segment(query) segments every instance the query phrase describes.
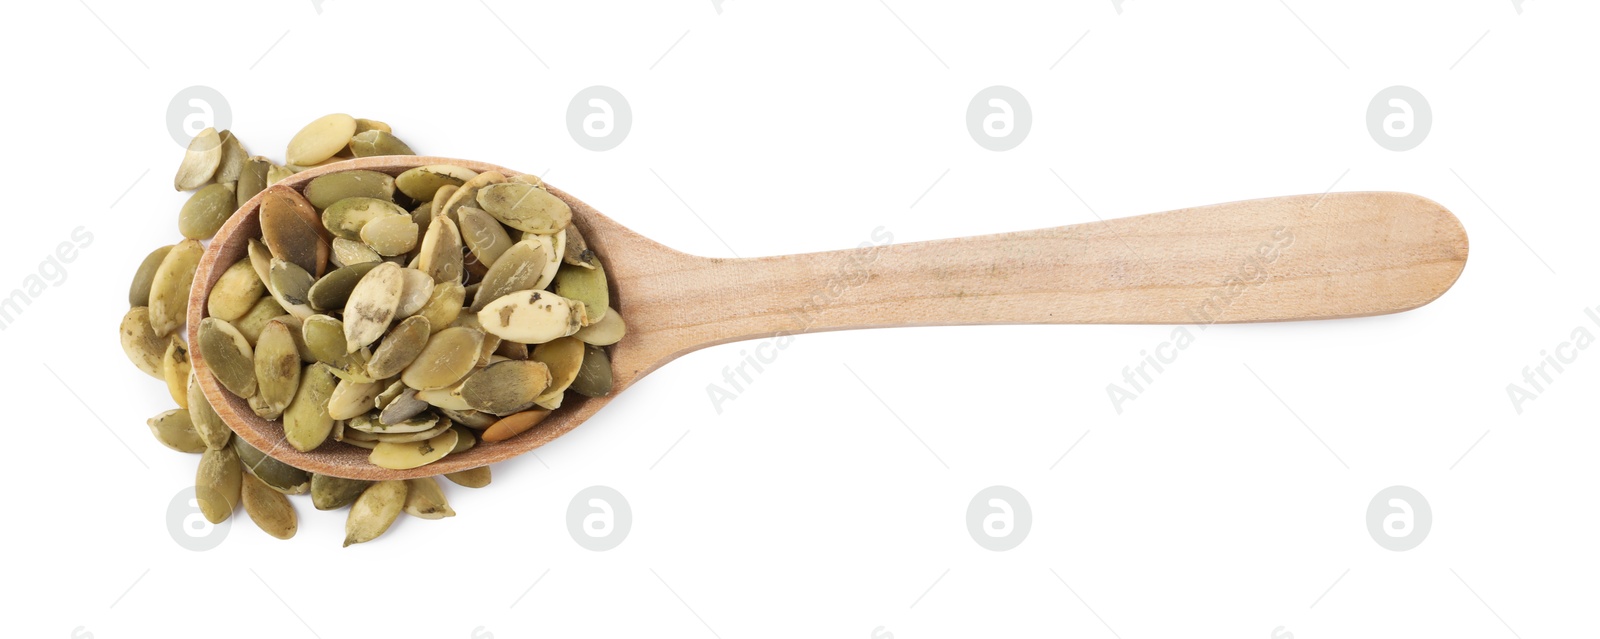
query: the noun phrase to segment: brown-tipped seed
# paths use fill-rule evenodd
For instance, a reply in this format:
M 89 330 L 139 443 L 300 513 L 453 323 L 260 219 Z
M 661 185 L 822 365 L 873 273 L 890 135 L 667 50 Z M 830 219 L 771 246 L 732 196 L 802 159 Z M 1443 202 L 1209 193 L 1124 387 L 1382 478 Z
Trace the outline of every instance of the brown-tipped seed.
M 175 245 L 167 254 L 153 277 L 149 297 L 150 304 L 149 309 L 151 326 L 158 335 L 165 337 L 184 324 L 190 291 L 194 276 L 204 249 L 197 240 L 187 239 Z
M 183 191 L 193 190 L 212 181 L 222 159 L 222 145 L 221 136 L 214 128 L 208 127 L 202 131 L 191 140 L 174 178 L 174 190 Z
M 168 253 L 173 247 L 169 245 L 157 248 L 145 257 L 136 270 L 130 285 L 129 296 L 130 306 L 148 306 L 152 283 L 157 270 Z
M 212 373 L 223 386 L 236 396 L 247 399 L 255 395 L 257 391 L 253 350 L 247 339 L 231 324 L 217 318 L 208 317 L 202 320 L 198 330 L 199 350 Z
M 347 344 L 347 352 L 353 352 L 375 341 L 385 333 L 396 314 L 404 281 L 401 267 L 387 261 L 374 268 L 361 278 L 352 291 L 345 305 L 344 333 Z
M 163 412 L 147 420 L 147 424 L 155 438 L 163 445 L 173 450 L 186 453 L 201 453 L 207 448 L 195 430 L 188 411 L 177 409 Z
M 346 524 L 346 535 L 344 546 L 366 542 L 376 538 L 386 532 L 403 510 L 408 490 L 407 482 L 396 480 L 378 482 L 365 489 L 352 505 Z
M 345 113 L 328 114 L 306 125 L 291 138 L 286 150 L 285 158 L 288 163 L 302 166 L 315 164 L 331 158 L 347 146 L 351 138 L 356 132 L 357 124 L 355 119 Z
M 162 360 L 162 374 L 170 395 L 180 408 L 187 409 L 187 385 L 191 370 L 190 359 L 187 345 L 175 335 L 168 337 L 169 343 Z
M 314 507 L 319 510 L 331 510 L 341 508 L 354 502 L 372 482 L 363 480 L 349 479 L 318 474 L 312 474 L 310 481 L 310 491 Z
M 272 489 L 284 494 L 303 494 L 309 490 L 310 474 L 303 470 L 293 467 L 267 455 L 241 438 L 235 437 L 231 443 L 245 470 L 259 479 Z
M 563 257 L 563 263 L 582 268 L 593 268 L 599 264 L 596 254 L 588 248 L 586 241 L 576 225 L 572 224 L 565 228 L 566 239 Z
M 157 334 L 152 325 L 148 307 L 132 307 L 124 316 L 119 327 L 120 342 L 127 357 L 140 370 L 158 379 L 164 379 L 163 361 L 169 342 L 167 338 Z
M 481 488 L 490 484 L 492 479 L 489 465 L 452 473 L 446 474 L 446 478 L 459 485 L 470 488 Z
M 482 432 L 481 437 L 482 441 L 489 443 L 503 441 L 528 430 L 548 417 L 551 411 L 537 409 L 517 413 L 504 417 Z
M 195 375 L 191 375 L 188 385 L 187 394 L 191 422 L 202 442 L 210 449 L 218 449 L 227 446 L 233 434 L 229 428 L 205 396 Z
M 195 487 L 195 496 L 202 514 L 211 523 L 218 524 L 229 518 L 240 499 L 242 472 L 238 457 L 232 448 L 208 448 L 202 455 L 196 474 Z
M 294 263 L 315 277 L 320 277 L 325 271 L 330 245 L 320 219 L 311 203 L 294 189 L 281 185 L 274 185 L 263 191 L 259 215 L 263 242 L 274 257 Z
M 403 511 L 408 514 L 423 519 L 435 520 L 454 516 L 456 514 L 450 506 L 438 482 L 432 477 L 407 479 L 408 489 Z
M 226 269 L 212 288 L 207 301 L 207 311 L 209 316 L 233 322 L 244 316 L 265 293 L 265 284 L 260 280 L 247 257 L 235 262 Z
M 294 536 L 297 530 L 297 516 L 288 498 L 253 475 L 247 474 L 241 478 L 241 500 L 245 511 L 259 528 L 268 534 L 279 539 L 288 539 Z
M 304 369 L 296 395 L 282 415 L 285 438 L 297 451 L 308 452 L 320 446 L 327 438 L 333 426 L 333 420 L 327 412 L 327 401 L 337 381 L 328 365 L 318 363 L 309 365 Z
M 232 182 L 208 184 L 195 192 L 180 209 L 178 220 L 179 231 L 184 237 L 192 239 L 208 239 L 214 236 L 235 210 L 235 184 Z
M 254 352 L 254 374 L 256 379 L 260 404 L 256 412 L 262 419 L 275 420 L 280 416 L 296 395 L 299 386 L 302 369 L 299 351 L 294 339 L 294 331 L 285 322 L 271 321 L 263 328 Z
M 564 201 L 545 190 L 536 186 L 519 182 L 508 182 L 486 186 L 477 192 L 476 199 L 479 207 L 509 227 L 529 233 L 552 234 L 566 228 L 571 219 L 571 209 Z

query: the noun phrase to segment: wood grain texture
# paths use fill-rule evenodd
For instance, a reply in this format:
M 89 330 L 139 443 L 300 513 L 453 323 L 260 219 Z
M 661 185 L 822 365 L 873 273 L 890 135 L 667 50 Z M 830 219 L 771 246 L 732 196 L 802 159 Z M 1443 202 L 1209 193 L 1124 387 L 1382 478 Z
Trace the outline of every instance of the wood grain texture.
M 369 465 L 366 450 L 331 441 L 309 454 L 283 445 L 281 425 L 260 419 L 215 381 L 199 352 L 190 352 L 203 389 L 235 432 L 263 451 L 294 466 L 324 474 L 365 479 L 399 479 L 452 472 L 501 461 L 541 446 L 582 423 L 635 381 L 683 354 L 712 345 L 777 335 L 857 328 L 972 324 L 1223 323 L 1343 318 L 1399 312 L 1425 305 L 1447 291 L 1463 270 L 1469 249 L 1464 229 L 1447 209 L 1423 197 L 1401 193 L 1344 193 L 1284 197 L 1216 205 L 1058 228 L 895 245 L 883 231 L 857 249 L 790 256 L 738 259 L 696 257 L 667 248 L 626 228 L 568 194 L 549 188 L 574 208 L 574 222 L 603 261 L 611 280 L 612 305 L 627 319 L 628 335 L 613 348 L 614 390 L 609 398 L 574 397 L 537 427 L 504 442 L 485 444 L 417 470 L 392 471 Z M 228 265 L 244 256 L 248 238 L 260 234 L 255 198 L 230 218 L 204 256 L 192 291 L 188 322 L 192 340 L 211 287 Z M 518 172 L 478 162 L 431 157 L 394 156 L 349 160 L 297 174 L 282 182 L 297 189 L 321 173 L 368 168 L 394 174 L 425 164 L 454 164 L 480 171 Z

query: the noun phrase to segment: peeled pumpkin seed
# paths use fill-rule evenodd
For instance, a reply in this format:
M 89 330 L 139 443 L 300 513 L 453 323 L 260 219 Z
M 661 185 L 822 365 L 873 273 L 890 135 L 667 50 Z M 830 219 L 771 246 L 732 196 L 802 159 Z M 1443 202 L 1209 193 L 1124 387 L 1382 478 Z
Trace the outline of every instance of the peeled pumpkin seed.
M 438 408 L 438 412 L 450 419 L 456 424 L 478 430 L 482 430 L 492 426 L 500 417 L 469 409 L 460 409 Z
M 416 201 L 426 201 L 435 199 L 439 188 L 448 185 L 458 187 L 477 176 L 476 172 L 455 165 L 428 165 L 410 169 L 402 173 L 395 178 L 396 185 L 402 193 Z
M 259 298 L 244 315 L 232 324 L 251 342 L 253 346 L 258 344 L 261 331 L 265 328 L 267 323 L 281 316 L 287 316 L 283 308 L 270 296 Z
M 228 322 L 209 316 L 201 321 L 198 332 L 199 350 L 213 374 L 221 384 L 236 396 L 248 399 L 256 394 L 257 388 L 252 347 L 242 334 Z
M 503 441 L 528 430 L 548 417 L 551 411 L 535 409 L 516 413 L 503 417 L 481 433 L 481 440 L 487 443 L 491 443 Z
M 423 237 L 419 252 L 418 268 L 438 282 L 459 281 L 463 272 L 462 244 L 461 237 L 455 223 L 446 217 L 436 217 L 431 223 L 426 233 Z
M 505 176 L 496 171 L 486 171 L 475 176 L 450 193 L 448 198 L 437 208 L 433 212 L 434 218 L 445 217 L 453 220 L 457 219 L 457 209 L 464 205 L 474 205 L 478 191 L 490 185 L 506 182 Z M 436 194 L 434 199 L 438 201 L 440 196 Z
M 496 349 L 494 354 L 510 359 L 519 360 L 524 360 L 528 358 L 529 349 L 527 344 L 502 340 L 500 344 Z
M 319 311 L 338 310 L 343 308 L 355 286 L 363 276 L 377 266 L 375 261 L 336 268 L 312 284 L 308 292 L 308 302 L 313 309 Z
M 540 362 L 547 366 L 550 377 L 549 387 L 531 401 L 542 407 L 553 410 L 560 407 L 564 392 L 573 382 L 581 369 L 585 354 L 583 343 L 571 337 L 564 337 L 535 346 L 530 355 L 530 362 Z
M 212 180 L 222 159 L 222 150 L 221 137 L 214 128 L 208 127 L 193 138 L 189 144 L 174 179 L 175 190 L 187 191 L 196 189 Z
M 297 530 L 297 517 L 291 504 L 285 495 L 275 490 L 253 475 L 245 474 L 241 479 L 241 500 L 245 511 L 259 528 L 271 536 L 280 539 L 288 539 L 293 537 Z
M 475 447 L 477 442 L 475 433 L 469 429 L 460 425 L 452 425 L 451 429 L 455 431 L 458 437 L 456 445 L 450 452 L 451 455 L 463 453 Z
M 543 243 L 525 240 L 513 245 L 499 257 L 480 283 L 470 308 L 474 312 L 478 312 L 490 302 L 513 292 L 536 289 L 548 260 Z
M 195 192 L 180 209 L 178 220 L 179 231 L 184 237 L 192 239 L 210 239 L 231 215 L 235 209 L 235 186 L 233 182 L 207 184 Z
M 269 166 L 267 174 L 267 185 L 270 186 L 278 183 L 296 172 L 288 167 L 276 165 Z
M 398 375 L 417 358 L 428 342 L 432 327 L 426 316 L 416 315 L 401 321 L 391 330 L 374 351 L 372 358 L 367 365 L 367 373 L 375 378 L 384 379 Z
M 546 291 L 535 290 L 511 293 L 489 302 L 476 316 L 486 331 L 504 339 L 529 344 L 539 344 L 573 334 L 584 325 L 583 306 Z
M 426 274 L 414 268 L 406 268 L 401 271 L 402 279 L 402 285 L 400 299 L 395 312 L 395 319 L 407 318 L 419 312 L 429 300 L 436 285 L 433 279 Z
M 383 389 L 382 383 L 374 382 L 353 382 L 349 380 L 341 380 L 334 388 L 328 400 L 327 412 L 333 420 L 347 420 L 364 414 L 373 407 L 373 401 Z
M 565 237 L 565 230 L 552 235 L 524 234 L 522 240 L 534 239 L 539 242 L 544 250 L 546 261 L 543 273 L 534 288 L 539 289 L 547 288 L 558 272 L 564 255 Z
M 345 148 L 356 131 L 357 124 L 355 119 L 345 114 L 337 113 L 324 116 L 313 121 L 305 126 L 292 137 L 287 147 L 285 158 L 288 163 L 298 165 L 309 165 L 319 163 L 332 157 Z
M 247 160 L 238 177 L 235 192 L 235 209 L 242 208 L 252 198 L 264 190 L 267 185 L 267 175 L 272 163 L 264 157 L 252 157 Z
M 475 198 L 481 208 L 509 227 L 526 232 L 542 234 L 552 234 L 565 228 L 571 221 L 571 208 L 558 197 L 539 187 L 521 182 L 508 182 L 485 186 L 477 192 Z
M 191 374 L 187 395 L 191 422 L 196 432 L 206 447 L 212 449 L 222 448 L 228 445 L 233 433 L 204 395 L 196 377 Z
M 403 370 L 401 379 L 409 386 L 419 390 L 437 389 L 452 385 L 463 378 L 476 364 L 484 335 L 482 331 L 465 327 L 451 327 L 433 334 L 415 359 Z
M 465 245 L 471 251 L 473 258 L 487 267 L 492 266 L 498 258 L 512 246 L 513 242 L 503 226 L 494 218 L 480 209 L 470 206 L 462 206 L 457 212 L 460 231 Z
M 395 470 L 405 470 L 422 466 L 441 459 L 453 449 L 458 435 L 453 431 L 447 429 L 438 435 L 425 441 L 400 443 L 381 442 L 373 449 L 368 461 L 380 467 Z
M 370 221 L 361 228 L 360 239 L 381 256 L 397 256 L 406 254 L 416 247 L 419 229 L 409 214 L 395 214 L 380 216 Z
M 416 391 L 416 398 L 442 410 L 451 411 L 472 411 L 471 407 L 460 394 L 460 383 L 442 388 Z
M 405 480 L 408 485 L 408 489 L 403 511 L 410 515 L 424 519 L 434 520 L 455 516 L 455 512 L 451 509 L 445 496 L 437 481 L 432 476 Z
M 333 390 L 336 380 L 330 368 L 322 363 L 308 365 L 303 372 L 296 395 L 282 415 L 285 438 L 296 450 L 307 452 L 320 446 L 327 438 L 333 426 L 333 420 L 328 413 L 327 401 Z
M 352 170 L 325 174 L 312 179 L 306 185 L 304 194 L 307 200 L 319 210 L 328 208 L 340 200 L 353 197 L 374 198 L 392 202 L 395 188 L 394 178 L 384 173 L 368 170 Z
M 294 189 L 281 185 L 273 185 L 263 192 L 259 214 L 262 240 L 273 257 L 292 262 L 315 277 L 320 277 L 325 272 L 330 246 L 325 229 L 311 202 Z
M 151 325 L 151 316 L 147 307 L 139 306 L 130 309 L 124 316 L 119 327 L 120 342 L 125 353 L 131 362 L 142 371 L 157 379 L 164 379 L 163 360 L 169 343 L 166 338 L 157 334 Z
M 314 312 L 309 303 L 309 289 L 316 279 L 297 264 L 277 258 L 272 258 L 267 283 L 267 291 L 288 313 L 303 318 L 311 316 Z
M 148 306 L 152 283 L 157 270 L 168 253 L 173 247 L 169 245 L 158 248 L 147 255 L 136 270 L 130 286 L 129 295 L 129 306 Z
M 354 502 L 346 523 L 346 535 L 344 546 L 370 541 L 385 533 L 402 512 L 408 490 L 406 482 L 398 480 L 389 480 L 375 483 L 365 489 Z
M 353 378 L 359 381 L 373 381 L 365 368 L 370 358 L 363 351 L 349 352 L 342 323 L 337 319 L 324 315 L 315 315 L 306 319 L 302 325 L 302 337 L 313 360 L 327 365 L 334 369 L 341 378 Z
M 415 155 L 411 148 L 398 138 L 387 132 L 379 130 L 370 130 L 363 132 L 357 133 L 349 140 L 349 147 L 353 155 L 358 158 L 376 156 Z
M 342 266 L 352 266 L 364 263 L 376 263 L 382 261 L 382 257 L 369 246 L 357 240 L 349 240 L 342 238 L 335 238 L 332 242 L 332 258 L 334 262 Z
M 356 134 L 374 130 L 389 133 L 393 132 L 392 128 L 387 123 L 376 120 L 360 118 L 355 119 L 357 125 L 355 131 Z
M 253 269 L 262 283 L 270 283 L 270 265 L 273 258 L 270 250 L 263 242 L 256 238 L 250 238 L 247 245 L 247 256 Z
M 363 480 L 350 479 L 318 474 L 312 474 L 310 481 L 310 491 L 314 507 L 319 510 L 333 510 L 352 504 L 372 482 Z
M 394 215 L 410 215 L 402 208 L 387 199 L 360 196 L 341 199 L 326 207 L 321 216 L 323 226 L 336 237 L 352 240 L 360 240 L 360 230 L 369 222 L 380 217 Z
M 395 316 L 404 280 L 401 268 L 391 263 L 382 263 L 360 278 L 345 305 L 345 315 L 344 332 L 347 343 L 347 351 L 352 353 L 382 336 Z
M 489 466 L 483 466 L 444 475 L 447 479 L 459 485 L 470 488 L 481 488 L 491 484 L 491 474 Z
M 170 395 L 180 408 L 187 409 L 187 384 L 191 369 L 190 360 L 187 345 L 175 335 L 169 337 L 169 343 L 162 359 L 162 374 Z
M 308 491 L 311 479 L 310 473 L 284 463 L 274 458 L 240 438 L 233 438 L 232 446 L 244 469 L 273 490 L 285 494 L 302 494 Z
M 150 323 L 156 334 L 164 337 L 184 324 L 192 281 L 204 249 L 197 240 L 187 239 L 172 247 L 156 271 L 151 284 L 149 313 Z
M 380 412 L 378 420 L 380 424 L 387 425 L 397 424 L 415 418 L 430 406 L 422 400 L 417 399 L 415 390 L 408 387 L 403 387 L 403 383 L 396 382 L 396 386 L 402 386 L 400 394 L 384 406 Z
M 462 312 L 462 306 L 467 293 L 461 283 L 452 281 L 436 283 L 428 299 L 415 315 L 428 318 L 430 330 L 437 331 L 452 325 Z
M 594 268 L 599 264 L 598 259 L 594 252 L 589 249 L 585 240 L 575 224 L 571 224 L 565 228 L 566 240 L 563 255 L 563 263 L 581 268 Z
M 599 397 L 607 395 L 612 391 L 613 377 L 610 361 L 604 349 L 593 345 L 585 344 L 582 364 L 569 389 L 587 397 Z
M 213 524 L 218 524 L 228 519 L 239 502 L 242 482 L 242 472 L 238 457 L 232 448 L 209 448 L 203 452 L 196 474 L 195 495 L 199 508 L 206 519 Z
M 257 382 L 259 405 L 253 404 L 256 414 L 264 419 L 274 420 L 281 416 L 298 391 L 301 372 L 301 359 L 294 337 L 294 333 L 285 322 L 271 321 L 263 328 L 254 353 L 254 372 Z
M 533 361 L 508 360 L 490 365 L 469 375 L 462 384 L 461 395 L 472 409 L 494 414 L 507 414 L 535 400 L 551 384 L 551 371 L 544 363 Z
M 210 316 L 233 322 L 244 316 L 265 293 L 265 285 L 258 277 L 249 259 L 241 259 L 227 268 L 212 287 L 207 302 L 207 311 Z
M 175 409 L 166 411 L 147 420 L 147 424 L 155 438 L 163 445 L 178 452 L 191 453 L 200 453 L 206 450 L 206 446 L 195 431 L 188 410 Z
M 347 428 L 357 431 L 374 435 L 432 433 L 420 439 L 426 439 L 436 435 L 440 427 L 449 427 L 448 419 L 442 422 L 439 416 L 432 414 L 419 415 L 414 418 L 391 424 L 382 423 L 374 414 L 364 413 L 347 421 Z
M 552 284 L 552 292 L 568 299 L 582 302 L 589 323 L 601 320 L 609 312 L 609 290 L 604 268 L 597 262 L 593 268 L 566 267 L 559 270 Z
M 626 330 L 625 324 L 620 314 L 613 309 L 597 321 L 591 320 L 589 324 L 574 334 L 577 339 L 591 345 L 600 346 L 607 346 L 617 343 L 624 337 Z

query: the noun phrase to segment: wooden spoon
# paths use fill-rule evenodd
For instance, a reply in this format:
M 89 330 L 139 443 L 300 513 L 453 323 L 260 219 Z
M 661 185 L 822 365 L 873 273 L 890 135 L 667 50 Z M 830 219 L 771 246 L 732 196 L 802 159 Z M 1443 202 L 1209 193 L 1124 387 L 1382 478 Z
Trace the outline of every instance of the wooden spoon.
M 285 445 L 280 424 L 257 418 L 244 401 L 223 390 L 197 349 L 190 354 L 203 391 L 230 427 L 250 444 L 297 468 L 334 476 L 376 480 L 438 475 L 502 461 L 543 445 L 581 424 L 644 375 L 693 350 L 733 341 L 841 329 L 910 326 L 997 324 L 1175 324 L 1252 322 L 1356 317 L 1406 311 L 1435 300 L 1457 280 L 1469 253 L 1465 230 L 1449 211 L 1431 200 L 1404 193 L 1372 192 L 1293 196 L 1231 203 L 1057 228 L 904 244 L 887 244 L 887 236 L 874 236 L 875 246 L 844 251 L 746 259 L 696 257 L 675 251 L 627 229 L 571 195 L 549 187 L 573 208 L 573 222 L 602 260 L 611 282 L 612 305 L 627 319 L 627 336 L 613 348 L 614 391 L 609 397 L 587 398 L 570 393 L 562 407 L 533 429 L 503 442 L 483 445 L 420 468 L 398 472 L 370 465 L 367 450 L 331 440 L 309 453 Z M 188 307 L 189 341 L 194 344 L 212 286 L 228 266 L 246 256 L 248 238 L 259 237 L 258 196 L 245 204 L 220 230 L 200 261 Z M 396 174 L 421 165 L 450 164 L 513 176 L 519 172 L 486 163 L 435 157 L 387 156 L 342 161 L 295 174 L 281 182 L 297 189 L 319 175 L 357 168 Z

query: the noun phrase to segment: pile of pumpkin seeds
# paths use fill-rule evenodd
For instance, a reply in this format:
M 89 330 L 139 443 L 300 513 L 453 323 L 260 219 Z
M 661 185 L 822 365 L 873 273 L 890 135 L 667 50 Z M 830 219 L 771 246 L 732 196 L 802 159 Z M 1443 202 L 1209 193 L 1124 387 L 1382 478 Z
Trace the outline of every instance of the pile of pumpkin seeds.
M 320 475 L 293 468 L 234 436 L 200 390 L 189 364 L 189 348 L 199 348 L 222 387 L 247 401 L 257 416 L 283 424 L 285 444 L 306 452 L 335 441 L 370 449 L 371 464 L 406 470 L 523 433 L 560 407 L 568 391 L 591 397 L 610 393 L 611 371 L 605 347 L 620 341 L 626 325 L 610 303 L 604 268 L 571 222 L 571 209 L 533 176 L 508 176 L 447 165 L 417 167 L 395 176 L 358 169 L 318 176 L 299 191 L 276 183 L 307 168 L 355 157 L 413 154 L 386 124 L 335 113 L 310 123 L 289 142 L 284 166 L 250 154 L 231 132 L 206 129 L 191 142 L 173 184 L 193 194 L 178 214 L 182 242 L 153 251 L 136 270 L 120 335 L 124 350 L 138 368 L 163 381 L 178 407 L 148 420 L 155 438 L 171 449 L 201 455 L 195 493 L 203 515 L 214 524 L 227 519 L 239 502 L 261 529 L 278 538 L 293 537 L 298 521 L 286 495 L 309 493 L 319 511 L 349 507 L 345 546 L 379 537 L 403 512 L 430 520 L 454 515 L 436 478 L 371 482 Z M 260 194 L 261 237 L 250 240 L 247 256 L 227 268 L 210 293 L 195 346 L 181 339 L 190 288 L 204 246 L 236 209 Z M 476 488 L 491 482 L 488 466 L 444 475 L 455 484 Z

